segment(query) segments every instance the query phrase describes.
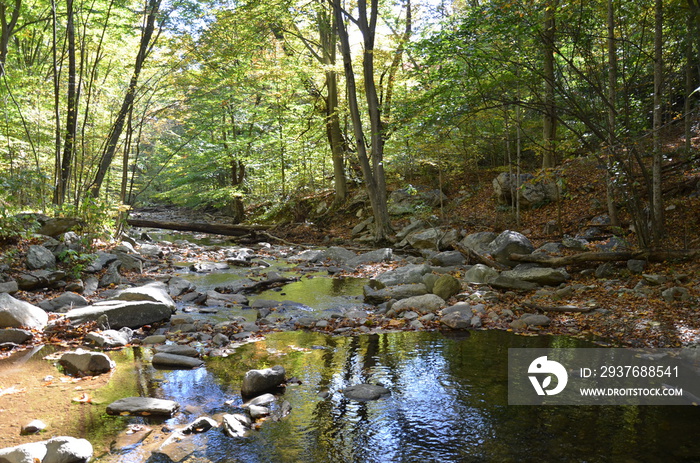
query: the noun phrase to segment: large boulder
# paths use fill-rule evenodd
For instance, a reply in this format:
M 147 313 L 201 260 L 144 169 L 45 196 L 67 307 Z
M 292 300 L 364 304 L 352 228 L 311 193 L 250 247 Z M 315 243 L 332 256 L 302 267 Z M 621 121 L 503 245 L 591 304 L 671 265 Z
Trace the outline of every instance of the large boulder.
M 18 300 L 6 293 L 0 293 L 0 328 L 16 328 L 23 327 L 39 329 L 43 329 L 48 323 L 48 314 L 42 309 L 24 301 Z
M 72 324 L 78 324 L 90 321 L 97 321 L 101 316 L 106 315 L 110 328 L 117 329 L 128 327 L 133 329 L 159 322 L 169 320 L 172 314 L 172 309 L 170 306 L 160 302 L 146 301 L 133 301 L 111 300 L 97 303 L 87 307 L 74 309 L 67 312 L 66 316 Z
M 105 353 L 85 351 L 79 350 L 62 354 L 59 360 L 59 364 L 63 367 L 66 373 L 70 375 L 80 377 L 97 375 L 111 371 L 116 365 Z
M 241 388 L 241 393 L 243 397 L 253 397 L 273 390 L 282 385 L 285 381 L 286 370 L 280 365 L 270 368 L 248 371 L 244 376 Z
M 161 303 L 171 308 L 172 312 L 176 309 L 174 301 L 169 295 L 168 288 L 164 283 L 158 282 L 153 282 L 139 287 L 129 288 L 120 292 L 114 299 L 116 300 L 129 301 L 149 301 Z
M 499 272 L 496 270 L 483 264 L 476 264 L 465 272 L 464 277 L 467 282 L 477 284 L 483 284 L 487 283 L 498 276 Z
M 453 296 L 457 295 L 461 290 L 461 284 L 459 280 L 453 276 L 448 274 L 438 277 L 433 286 L 432 292 L 444 300 L 446 300 Z
M 443 230 L 436 228 L 429 228 L 431 229 L 424 230 L 409 234 L 406 238 L 406 240 L 413 248 L 418 249 L 435 250 L 440 251 L 449 249 L 452 245 L 458 241 L 459 237 L 459 233 L 454 229 Z
M 31 245 L 27 253 L 26 260 L 27 268 L 31 270 L 52 269 L 56 267 L 56 258 L 52 252 L 44 246 L 36 245 Z
M 93 453 L 93 448 L 89 441 L 66 436 L 58 436 L 45 441 L 29 443 L 4 449 L 0 449 L 0 463 L 86 463 L 91 460 Z
M 527 237 L 517 231 L 505 230 L 494 239 L 488 246 L 488 252 L 497 262 L 510 267 L 515 267 L 518 263 L 509 259 L 510 254 L 531 254 L 535 249 Z

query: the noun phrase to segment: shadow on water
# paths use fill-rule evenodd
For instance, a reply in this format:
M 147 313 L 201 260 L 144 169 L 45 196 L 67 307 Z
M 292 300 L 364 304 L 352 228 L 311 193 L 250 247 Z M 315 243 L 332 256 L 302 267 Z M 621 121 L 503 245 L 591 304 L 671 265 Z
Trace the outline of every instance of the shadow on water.
M 474 331 L 469 336 L 453 337 L 434 332 L 404 332 L 352 337 L 333 337 L 311 332 L 275 333 L 262 341 L 245 345 L 228 358 L 208 359 L 206 368 L 192 371 L 150 371 L 150 382 L 158 385 L 156 396 L 178 401 L 183 411 L 167 423 L 177 428 L 201 416 L 218 416 L 240 410 L 240 380 L 248 369 L 279 364 L 286 368 L 288 377 L 300 378 L 302 385 L 288 387 L 283 397 L 292 404 L 292 414 L 279 422 L 265 422 L 259 430 L 242 439 L 232 439 L 215 430 L 193 437 L 191 462 L 469 462 L 574 461 L 603 462 L 632 461 L 697 461 L 700 444 L 694 433 L 700 413 L 697 407 L 620 406 L 616 407 L 578 406 L 565 407 L 507 406 L 507 348 L 512 347 L 589 347 L 584 341 L 560 337 L 523 337 L 500 331 Z M 375 401 L 361 402 L 345 399 L 342 389 L 358 383 L 380 384 L 391 390 L 391 394 Z M 106 457 L 97 461 L 143 462 L 127 452 L 115 459 Z M 171 461 L 153 455 L 148 462 Z

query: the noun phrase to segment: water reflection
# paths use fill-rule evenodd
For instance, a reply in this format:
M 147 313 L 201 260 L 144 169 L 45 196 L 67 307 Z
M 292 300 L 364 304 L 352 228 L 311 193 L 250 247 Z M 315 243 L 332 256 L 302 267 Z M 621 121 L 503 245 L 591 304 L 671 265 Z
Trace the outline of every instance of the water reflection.
M 280 364 L 303 382 L 301 386 L 289 387 L 284 397 L 294 406 L 290 416 L 279 422 L 269 422 L 245 439 L 231 439 L 214 430 L 198 436 L 192 461 L 221 462 L 381 462 L 562 461 L 696 461 L 700 445 L 688 430 L 695 428 L 700 414 L 695 407 L 507 407 L 507 347 L 583 346 L 581 341 L 551 337 L 518 337 L 508 332 L 476 332 L 463 339 L 450 339 L 438 333 L 409 332 L 353 337 L 333 337 L 307 332 L 278 333 L 261 342 L 242 346 L 234 357 L 208 360 L 206 369 L 153 373 L 163 379 L 157 395 L 179 401 L 184 411 L 172 424 L 187 423 L 202 415 L 212 416 L 236 411 L 240 405 L 240 380 L 247 369 Z M 357 383 L 381 384 L 390 389 L 391 394 L 376 401 L 358 402 L 344 398 L 343 389 Z

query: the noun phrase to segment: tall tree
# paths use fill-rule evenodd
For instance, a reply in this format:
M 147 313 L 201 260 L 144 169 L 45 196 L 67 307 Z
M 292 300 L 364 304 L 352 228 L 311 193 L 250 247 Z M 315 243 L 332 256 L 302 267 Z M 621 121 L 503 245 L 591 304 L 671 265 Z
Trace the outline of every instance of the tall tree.
M 98 197 L 104 179 L 115 155 L 118 143 L 123 131 L 128 115 L 132 111 L 139 77 L 145 62 L 154 44 L 152 40 L 156 27 L 156 21 L 162 0 L 147 0 L 144 11 L 141 40 L 136 58 L 133 72 L 120 109 L 113 124 L 103 151 L 96 175 L 91 185 L 90 194 L 93 199 Z
M 78 105 L 79 93 L 77 77 L 74 0 L 67 0 L 66 44 L 68 53 L 68 75 L 66 121 L 66 132 L 64 140 L 63 153 L 56 183 L 54 191 L 53 203 L 59 206 L 63 204 L 70 177 L 76 143 L 78 114 Z
M 367 0 L 359 0 L 357 4 L 358 17 L 354 18 L 342 8 L 341 0 L 332 0 L 343 60 L 347 91 L 348 104 L 354 133 L 358 158 L 374 216 L 375 240 L 378 243 L 386 242 L 392 230 L 388 212 L 386 183 L 384 165 L 384 133 L 374 72 L 375 37 L 378 17 L 378 0 L 371 0 L 368 12 Z M 348 31 L 345 22 L 346 17 L 356 25 L 361 33 L 363 46 L 362 63 L 365 97 L 370 125 L 370 152 L 368 156 L 364 127 L 359 106 Z
M 653 151 L 652 174 L 652 210 L 653 236 L 655 244 L 659 245 L 665 233 L 664 218 L 664 211 L 662 191 L 662 143 L 661 134 L 663 111 L 662 97 L 663 91 L 663 0 L 655 0 L 654 60 L 654 86 L 653 109 Z
M 555 97 L 555 54 L 556 48 L 555 43 L 556 27 L 555 16 L 558 0 L 549 0 L 545 5 L 544 18 L 544 26 L 542 34 L 543 50 L 543 73 L 545 89 L 544 94 L 543 142 L 543 160 L 542 164 L 544 168 L 549 168 L 554 167 L 555 163 L 556 137 L 556 127 L 557 119 Z
M 5 74 L 5 68 L 4 70 L 8 52 L 8 45 L 17 25 L 23 0 L 15 0 L 12 6 L 9 5 L 10 2 L 0 1 L 0 76 Z

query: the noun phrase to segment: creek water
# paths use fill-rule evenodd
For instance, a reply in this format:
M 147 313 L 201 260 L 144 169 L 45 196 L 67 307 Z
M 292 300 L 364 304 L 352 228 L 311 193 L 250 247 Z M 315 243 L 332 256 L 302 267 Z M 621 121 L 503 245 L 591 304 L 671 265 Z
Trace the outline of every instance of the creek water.
M 195 370 L 158 371 L 129 355 L 119 360 L 121 369 L 141 369 L 135 374 L 151 395 L 179 401 L 182 412 L 164 423 L 175 428 L 184 426 L 200 416 L 214 417 L 239 410 L 241 379 L 248 369 L 283 364 L 289 377 L 297 377 L 302 384 L 288 387 L 283 397 L 292 404 L 292 413 L 278 422 L 268 421 L 246 437 L 234 439 L 215 429 L 190 437 L 188 462 L 460 462 L 585 461 L 589 462 L 698 461 L 700 446 L 695 432 L 700 416 L 699 408 L 687 406 L 669 407 L 631 406 L 609 407 L 587 406 L 557 407 L 507 406 L 507 349 L 511 347 L 589 347 L 584 341 L 554 336 L 526 337 L 500 331 L 476 331 L 455 336 L 432 332 L 403 332 L 344 337 L 297 331 L 271 334 L 263 340 L 241 346 L 230 357 L 207 359 L 206 368 Z M 360 402 L 345 398 L 341 390 L 357 383 L 382 384 L 392 393 L 376 401 Z M 100 462 L 167 462 L 168 457 L 144 454 L 144 449 L 136 445 L 96 460 Z M 125 425 L 136 422 L 160 428 L 164 421 L 122 417 L 104 417 L 104 425 L 113 431 L 116 421 Z M 137 359 L 149 354 L 140 352 Z

